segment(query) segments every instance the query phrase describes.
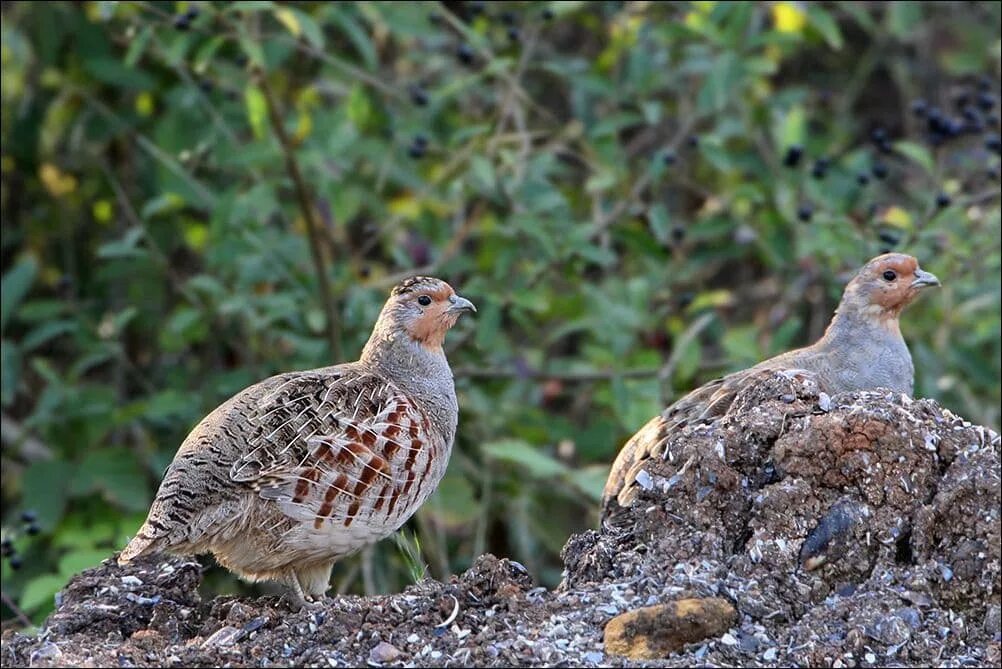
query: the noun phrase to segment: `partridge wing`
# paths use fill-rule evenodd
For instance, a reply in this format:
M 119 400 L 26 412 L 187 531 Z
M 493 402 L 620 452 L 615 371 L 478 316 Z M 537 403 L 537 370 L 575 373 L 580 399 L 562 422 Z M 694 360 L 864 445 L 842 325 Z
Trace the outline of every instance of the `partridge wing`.
M 257 425 L 249 450 L 232 465 L 230 478 L 252 486 L 262 498 L 274 502 L 287 517 L 321 528 L 326 523 L 351 524 L 358 516 L 378 512 L 392 514 L 399 498 L 408 494 L 429 460 L 428 439 L 429 422 L 424 413 L 393 384 L 371 373 L 348 369 L 333 373 L 298 375 L 264 397 L 254 419 Z

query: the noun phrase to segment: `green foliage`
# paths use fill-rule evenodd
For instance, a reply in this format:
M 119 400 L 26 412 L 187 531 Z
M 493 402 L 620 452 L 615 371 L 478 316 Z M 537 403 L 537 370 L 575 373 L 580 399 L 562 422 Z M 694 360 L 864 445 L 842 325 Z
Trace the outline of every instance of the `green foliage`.
M 971 420 L 1000 427 L 1000 251 L 998 110 L 976 96 L 998 94 L 1000 5 L 974 2 L 961 11 L 936 3 L 492 3 L 475 17 L 468 3 L 5 3 L 2 38 L 2 292 L 3 530 L 21 564 L 2 563 L 3 592 L 37 622 L 52 608 L 52 596 L 73 573 L 111 555 L 135 531 L 178 444 L 198 420 L 232 393 L 274 372 L 325 365 L 357 355 L 391 284 L 409 272 L 433 273 L 451 281 L 481 309 L 447 339 L 462 407 L 457 447 L 443 486 L 410 525 L 416 538 L 383 543 L 335 571 L 340 590 L 396 590 L 425 572 L 444 578 L 487 550 L 519 560 L 547 585 L 560 580 L 558 552 L 569 534 L 594 524 L 606 469 L 623 441 L 670 400 L 705 380 L 820 336 L 850 271 L 887 247 L 913 253 L 945 282 L 906 313 L 902 324 L 917 366 L 917 395 L 933 397 Z M 930 120 L 909 110 L 918 97 L 966 124 L 957 137 L 929 136 Z M 327 305 L 314 254 L 319 251 L 333 300 Z M 513 11 L 518 32 L 513 41 L 499 12 Z M 234 583 L 217 572 L 208 587 L 233 591 Z M 26 508 L 36 512 L 36 535 L 18 516 Z M 811 177 L 819 158 L 831 160 L 821 179 Z M 790 167 L 784 159 L 795 144 L 804 156 Z

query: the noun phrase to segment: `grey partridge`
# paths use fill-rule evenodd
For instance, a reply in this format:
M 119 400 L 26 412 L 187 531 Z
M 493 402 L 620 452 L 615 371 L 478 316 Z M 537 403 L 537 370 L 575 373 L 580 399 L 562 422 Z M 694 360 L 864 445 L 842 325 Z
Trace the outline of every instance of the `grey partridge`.
M 188 435 L 168 468 L 144 524 L 118 558 L 120 565 L 140 556 L 164 552 L 183 554 L 212 553 L 223 566 L 246 580 L 275 580 L 287 585 L 294 608 L 324 599 L 334 561 L 388 536 L 398 529 L 432 493 L 444 475 L 457 429 L 458 409 L 452 374 L 442 346 L 446 333 L 463 313 L 476 307 L 440 279 L 414 276 L 394 287 L 357 362 L 276 375 L 241 391 L 206 416 Z
M 623 507 L 631 505 L 637 493 L 636 478 L 648 459 L 659 455 L 670 434 L 688 424 L 712 421 L 725 413 L 738 392 L 756 375 L 778 371 L 804 371 L 815 376 L 820 389 L 829 394 L 882 387 L 911 395 L 913 391 L 914 368 L 908 348 L 901 334 L 899 320 L 900 313 L 925 287 L 941 285 L 936 276 L 920 269 L 916 258 L 902 254 L 884 254 L 869 261 L 847 285 L 835 314 L 823 336 L 812 345 L 775 356 L 752 367 L 709 382 L 685 395 L 647 423 L 623 446 L 613 465 L 603 493 L 603 507 L 609 509 L 613 501 Z

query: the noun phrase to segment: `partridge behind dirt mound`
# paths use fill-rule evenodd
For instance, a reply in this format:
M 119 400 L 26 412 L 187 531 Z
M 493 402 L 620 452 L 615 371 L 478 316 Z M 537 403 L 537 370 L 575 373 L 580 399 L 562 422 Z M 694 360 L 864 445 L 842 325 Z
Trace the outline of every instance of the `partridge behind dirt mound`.
M 475 311 L 475 307 L 443 281 L 427 277 L 406 279 L 392 290 L 358 362 L 277 375 L 239 392 L 203 419 L 189 434 L 170 465 L 143 526 L 118 558 L 122 565 L 135 557 L 166 551 L 177 554 L 213 553 L 221 564 L 247 580 L 275 580 L 288 585 L 294 607 L 324 598 L 334 561 L 395 532 L 437 487 L 445 471 L 456 432 L 458 409 L 452 375 L 442 347 L 445 335 L 464 311 Z
M 847 285 L 835 314 L 822 338 L 813 345 L 781 354 L 749 368 L 710 382 L 690 392 L 650 421 L 625 444 L 613 465 L 603 493 L 603 505 L 607 510 L 614 500 L 621 506 L 629 506 L 636 494 L 636 477 L 648 459 L 659 455 L 668 436 L 675 430 L 692 423 L 711 421 L 725 413 L 739 389 L 755 375 L 772 371 L 797 370 L 815 375 L 821 390 L 831 394 L 881 387 L 912 395 L 914 371 L 910 354 L 899 327 L 899 314 L 924 288 L 941 284 L 934 275 L 920 269 L 916 258 L 902 254 L 884 254 L 869 261 Z

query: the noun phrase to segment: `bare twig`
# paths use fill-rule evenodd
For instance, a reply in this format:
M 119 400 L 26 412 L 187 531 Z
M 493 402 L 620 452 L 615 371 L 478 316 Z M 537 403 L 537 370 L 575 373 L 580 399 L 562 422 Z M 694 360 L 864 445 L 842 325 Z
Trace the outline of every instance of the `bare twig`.
M 0 597 L 4 603 L 17 618 L 25 627 L 32 627 L 35 625 L 14 602 L 6 592 L 0 590 Z
M 30 434 L 26 428 L 9 416 L 2 414 L 0 418 L 2 441 L 18 449 L 27 461 L 50 460 L 53 456 L 51 449 L 43 442 Z
M 337 309 L 326 268 L 320 242 L 320 228 L 307 186 L 301 172 L 293 144 L 285 129 L 282 116 L 273 92 L 263 71 L 259 69 L 254 73 L 265 100 L 270 123 L 274 132 L 280 143 L 289 176 L 293 181 L 299 206 L 306 225 L 309 243 L 326 316 L 326 331 L 333 356 L 337 360 L 343 360 L 339 320 L 337 316 Z
M 664 396 L 663 388 L 665 384 L 669 382 L 677 366 L 682 354 L 688 346 L 712 321 L 714 317 L 714 312 L 705 312 L 689 325 L 677 340 L 665 365 L 658 371 L 657 376 L 659 381 L 662 404 L 666 405 L 670 398 Z

